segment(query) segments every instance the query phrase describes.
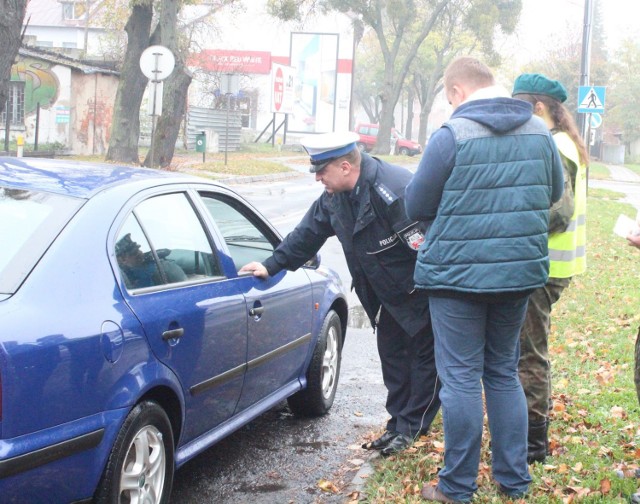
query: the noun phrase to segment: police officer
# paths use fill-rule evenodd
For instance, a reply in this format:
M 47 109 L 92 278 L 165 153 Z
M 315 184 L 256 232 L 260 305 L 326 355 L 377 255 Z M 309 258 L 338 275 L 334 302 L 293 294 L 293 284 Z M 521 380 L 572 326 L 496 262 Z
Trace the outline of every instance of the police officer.
M 377 334 L 377 343 L 384 383 L 388 391 L 386 408 L 390 416 L 384 433 L 377 439 L 362 446 L 366 449 L 379 450 L 383 456 L 395 454 L 410 446 L 416 437 L 427 431 L 440 406 L 439 390 L 427 296 L 414 289 L 413 275 L 417 251 L 424 238 L 419 223 L 407 218 L 404 208 L 404 190 L 412 176 L 411 172 L 360 152 L 357 146 L 358 134 L 351 132 L 310 135 L 301 141 L 310 156 L 310 171 L 325 187 L 325 191 L 312 205 L 300 223 L 288 234 L 270 257 L 262 263 L 251 262 L 240 270 L 264 278 L 285 269 L 295 270 L 315 255 L 328 238 L 335 235 L 341 243 L 352 278 L 352 285 Z

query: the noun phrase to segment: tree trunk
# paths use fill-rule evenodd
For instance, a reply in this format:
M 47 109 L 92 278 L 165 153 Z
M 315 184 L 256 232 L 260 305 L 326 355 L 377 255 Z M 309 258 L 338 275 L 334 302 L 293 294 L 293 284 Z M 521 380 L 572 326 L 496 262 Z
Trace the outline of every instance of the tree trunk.
M 126 24 L 125 28 L 128 38 L 127 48 L 122 69 L 114 106 L 114 114 L 109 146 L 106 157 L 109 161 L 139 163 L 138 146 L 140 130 L 140 109 L 145 89 L 147 85 L 147 79 L 140 69 L 139 61 L 142 53 L 149 45 L 153 7 L 153 0 L 147 0 L 135 4 L 132 8 L 132 12 Z
M 414 115 L 413 108 L 414 99 L 415 93 L 414 84 L 412 83 L 407 90 L 407 114 L 405 126 L 404 133 L 407 139 L 412 139 L 412 131 Z
M 188 89 L 192 79 L 191 73 L 179 62 L 171 75 L 165 82 L 163 96 L 163 108 L 161 117 L 158 119 L 153 139 L 153 146 L 144 161 L 144 166 L 165 168 L 169 166 L 173 157 L 176 143 L 186 108 Z
M 174 0 L 162 0 L 160 9 L 158 25 L 151 38 L 152 43 L 158 43 L 170 49 L 174 55 L 177 64 L 170 76 L 164 82 L 162 117 L 158 119 L 152 140 L 153 149 L 148 154 L 144 161 L 144 166 L 154 167 L 158 166 L 164 168 L 170 165 L 186 107 L 187 95 L 192 76 L 183 63 L 185 59 L 177 41 L 178 12 L 183 2 Z
M 22 29 L 26 8 L 27 0 L 4 0 L 0 5 L 0 43 L 2 46 L 2 51 L 0 51 L 0 113 L 2 113 L 6 104 L 9 94 L 9 84 L 11 76 L 11 68 L 14 63 L 19 48 L 22 42 Z

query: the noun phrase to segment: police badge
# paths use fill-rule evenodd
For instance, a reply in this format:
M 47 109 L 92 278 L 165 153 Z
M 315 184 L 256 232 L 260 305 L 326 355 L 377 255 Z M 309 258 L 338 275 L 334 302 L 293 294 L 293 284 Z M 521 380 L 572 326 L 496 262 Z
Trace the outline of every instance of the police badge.
M 414 250 L 418 250 L 425 239 L 424 235 L 417 225 L 402 232 L 402 238 L 409 247 Z

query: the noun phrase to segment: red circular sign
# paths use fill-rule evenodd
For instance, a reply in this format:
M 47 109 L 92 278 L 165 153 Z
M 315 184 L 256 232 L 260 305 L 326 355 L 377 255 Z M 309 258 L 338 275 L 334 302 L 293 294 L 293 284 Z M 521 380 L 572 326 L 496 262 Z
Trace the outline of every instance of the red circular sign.
M 284 80 L 283 73 L 281 68 L 277 68 L 274 80 L 274 102 L 275 110 L 279 111 L 281 107 L 283 102 L 284 84 Z

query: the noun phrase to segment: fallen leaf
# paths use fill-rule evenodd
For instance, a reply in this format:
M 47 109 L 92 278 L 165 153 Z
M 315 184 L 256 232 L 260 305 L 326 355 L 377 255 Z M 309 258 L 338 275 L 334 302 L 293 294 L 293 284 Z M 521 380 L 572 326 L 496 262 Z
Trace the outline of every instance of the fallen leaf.
M 617 406 L 613 406 L 610 410 L 611 415 L 614 417 L 623 419 L 627 417 L 626 411 L 621 407 Z
M 327 480 L 321 479 L 318 483 L 318 487 L 322 490 L 328 492 L 339 493 L 339 490 L 336 485 L 332 482 Z

